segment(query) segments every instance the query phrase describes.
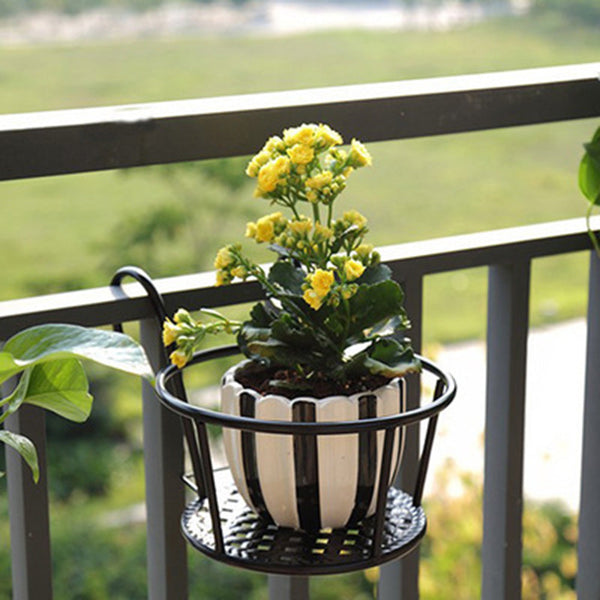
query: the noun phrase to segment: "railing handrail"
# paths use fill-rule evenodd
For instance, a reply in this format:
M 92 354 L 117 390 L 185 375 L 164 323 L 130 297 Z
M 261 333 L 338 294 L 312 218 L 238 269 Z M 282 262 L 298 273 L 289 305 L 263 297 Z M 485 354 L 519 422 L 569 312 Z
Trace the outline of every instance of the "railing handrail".
M 554 222 L 482 232 L 388 246 L 380 249 L 382 260 L 389 264 L 397 278 L 401 279 L 405 276 L 419 276 L 451 270 L 481 266 L 519 259 L 529 260 L 533 258 L 591 249 L 591 244 L 587 232 L 585 219 L 577 218 Z M 90 326 L 101 326 L 119 322 L 135 321 L 152 317 L 154 313 L 142 287 L 135 282 L 123 285 L 123 290 L 109 286 L 0 302 L 0 339 L 6 339 L 23 328 L 44 323 L 61 321 Z M 257 283 L 241 283 L 228 286 L 226 292 L 214 285 L 214 272 L 208 272 L 157 279 L 155 283 L 171 313 L 180 306 L 185 306 L 192 310 L 201 307 L 215 307 L 251 301 L 260 297 L 261 292 Z M 600 216 L 592 219 L 593 228 L 600 231 Z
M 251 154 L 271 135 L 294 122 L 325 121 L 344 135 L 354 135 L 366 142 L 418 137 L 600 116 L 600 62 L 583 64 L 448 77 L 324 88 L 108 107 L 0 115 L 0 180 L 6 180 Z

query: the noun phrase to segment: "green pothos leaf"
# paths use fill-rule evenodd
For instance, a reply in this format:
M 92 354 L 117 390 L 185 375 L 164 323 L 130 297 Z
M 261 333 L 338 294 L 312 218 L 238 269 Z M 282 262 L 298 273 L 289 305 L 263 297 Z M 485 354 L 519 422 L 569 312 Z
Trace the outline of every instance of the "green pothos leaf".
M 17 451 L 30 467 L 32 471 L 33 477 L 36 483 L 39 479 L 39 466 L 37 454 L 34 444 L 27 437 L 2 429 L 4 430 L 0 430 L 0 441 Z
M 600 243 L 595 233 L 592 229 L 590 221 L 591 215 L 594 207 L 600 205 L 600 126 L 596 131 L 591 142 L 584 145 L 585 153 L 581 160 L 579 168 L 578 177 L 579 188 L 588 201 L 589 205 L 586 218 L 588 234 L 597 253 L 600 255 Z
M 88 381 L 83 367 L 77 359 L 63 359 L 37 365 L 32 370 L 26 395 L 25 402 L 51 411 L 71 421 L 82 422 L 88 418 L 91 411 L 93 398 L 88 392 Z
M 90 360 L 99 364 L 152 380 L 153 372 L 146 356 L 141 346 L 128 336 L 120 333 L 89 328 L 66 324 L 49 324 L 29 328 L 15 335 L 6 342 L 0 355 L 0 383 L 29 367 L 56 359 L 73 358 Z
M 592 205 L 600 205 L 600 138 L 597 133 L 592 142 L 585 145 L 585 153 L 580 163 L 579 172 L 579 185 L 580 189 L 583 194 Z

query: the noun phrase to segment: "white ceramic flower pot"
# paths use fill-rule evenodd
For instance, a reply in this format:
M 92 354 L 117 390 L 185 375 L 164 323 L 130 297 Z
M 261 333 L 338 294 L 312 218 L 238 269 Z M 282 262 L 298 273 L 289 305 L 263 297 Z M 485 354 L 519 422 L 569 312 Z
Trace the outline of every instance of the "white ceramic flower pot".
M 373 514 L 375 510 L 385 431 L 369 431 L 353 434 L 312 436 L 256 433 L 224 428 L 223 435 L 226 454 L 233 478 L 241 495 L 257 514 L 271 519 L 280 526 L 310 531 L 347 526 Z M 291 400 L 279 395 L 262 396 L 256 391 L 244 388 L 233 377 L 240 365 L 236 365 L 224 374 L 221 389 L 221 410 L 232 415 L 252 417 L 263 420 L 332 422 L 363 419 L 396 414 L 405 410 L 405 381 L 398 378 L 370 393 L 360 393 L 349 396 L 335 396 L 319 399 L 304 397 Z M 395 431 L 390 480 L 384 484 L 390 486 L 399 467 L 404 443 L 404 430 L 400 428 Z

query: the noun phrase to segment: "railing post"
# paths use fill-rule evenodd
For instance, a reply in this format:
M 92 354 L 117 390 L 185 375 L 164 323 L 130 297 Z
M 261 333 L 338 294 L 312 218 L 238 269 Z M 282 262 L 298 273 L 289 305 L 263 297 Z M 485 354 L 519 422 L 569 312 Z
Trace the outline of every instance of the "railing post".
M 142 385 L 146 498 L 147 518 L 147 542 L 148 598 L 152 600 L 183 600 L 187 598 L 188 588 L 187 556 L 185 542 L 180 532 L 180 518 L 185 502 L 185 495 L 180 477 L 184 467 L 184 459 L 181 426 L 179 419 L 160 404 L 151 385 L 144 381 Z M 140 321 L 140 340 L 154 368 L 159 367 L 164 360 L 159 327 L 154 319 Z
M 42 410 L 31 406 L 22 406 L 19 411 L 7 419 L 6 426 L 8 430 L 27 436 L 33 441 L 37 449 L 40 468 L 40 480 L 35 484 L 30 469 L 17 452 L 7 448 L 6 461 L 11 543 L 13 600 L 51 600 L 53 596 L 47 478 L 46 454 L 45 416 Z
M 600 352 L 600 258 L 592 251 L 590 265 L 587 329 L 586 373 L 583 427 L 581 489 L 579 518 L 578 571 L 576 582 L 578 598 L 585 599 L 600 598 L 600 575 L 599 571 L 600 543 L 600 506 L 598 502 L 600 495 L 600 370 L 597 365 Z
M 530 263 L 525 261 L 520 263 L 492 265 L 489 270 L 487 346 L 486 424 L 483 514 L 482 581 L 482 599 L 487 600 L 515 600 L 521 597 L 522 514 L 523 456 L 526 358 L 529 308 Z
M 378 600 L 416 600 L 419 596 L 419 549 L 417 548 L 407 556 L 401 559 L 382 566 L 380 570 L 380 576 L 378 588 Z M 401 283 L 406 295 L 405 307 L 411 321 L 412 326 L 409 335 L 416 352 L 420 352 L 422 340 L 423 282 L 423 276 L 415 275 Z M 404 452 L 401 469 L 395 484 L 403 490 L 410 491 L 414 489 L 417 476 L 419 452 L 419 427 L 409 427 L 406 432 Z M 407 403 L 407 411 L 420 405 L 420 390 L 418 385 L 408 386 Z
M 273 575 L 270 575 L 268 579 L 269 583 L 269 600 L 308 600 L 309 596 L 309 577 Z

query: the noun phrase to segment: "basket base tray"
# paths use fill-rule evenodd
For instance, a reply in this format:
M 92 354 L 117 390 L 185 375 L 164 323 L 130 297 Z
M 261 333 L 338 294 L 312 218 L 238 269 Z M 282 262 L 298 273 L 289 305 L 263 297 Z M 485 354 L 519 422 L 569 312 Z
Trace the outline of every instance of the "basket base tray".
M 412 496 L 396 488 L 389 488 L 381 545 L 379 549 L 374 548 L 375 522 L 374 517 L 364 520 L 355 526 L 342 529 L 327 529 L 316 532 L 305 532 L 277 526 L 258 517 L 247 505 L 237 490 L 228 470 L 215 471 L 215 478 L 223 537 L 223 549 L 216 547 L 208 503 L 205 498 L 196 499 L 188 504 L 182 516 L 181 523 L 184 536 L 196 549 L 221 562 L 261 572 L 295 575 L 318 575 L 348 572 L 372 567 L 405 555 L 417 546 L 426 531 L 426 519 L 423 509 L 414 505 Z

